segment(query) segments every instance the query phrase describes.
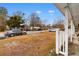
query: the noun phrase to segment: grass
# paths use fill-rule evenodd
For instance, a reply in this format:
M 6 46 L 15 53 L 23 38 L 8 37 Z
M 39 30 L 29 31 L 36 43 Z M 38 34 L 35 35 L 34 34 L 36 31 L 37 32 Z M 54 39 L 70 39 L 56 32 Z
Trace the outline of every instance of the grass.
M 53 52 L 56 52 L 54 51 L 55 49 L 55 33 L 54 32 L 50 32 L 46 31 L 47 32 L 42 32 L 37 34 L 29 35 L 25 35 L 13 37 L 9 38 L 3 39 L 0 40 L 0 55 L 5 56 L 10 56 L 8 55 L 13 56 L 21 56 L 19 55 L 23 56 L 21 55 L 26 56 L 44 56 L 48 55 L 51 50 L 54 49 Z

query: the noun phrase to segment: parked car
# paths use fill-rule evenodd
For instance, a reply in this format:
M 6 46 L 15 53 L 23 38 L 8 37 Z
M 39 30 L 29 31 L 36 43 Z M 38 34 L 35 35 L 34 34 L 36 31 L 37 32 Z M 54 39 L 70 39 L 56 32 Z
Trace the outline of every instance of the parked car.
M 26 31 L 22 31 L 19 29 L 13 29 L 8 31 L 4 34 L 8 37 L 16 36 L 23 35 L 27 34 Z
M 59 28 L 52 28 L 54 29 L 48 29 L 49 32 L 55 32 L 57 31 L 55 30 Z

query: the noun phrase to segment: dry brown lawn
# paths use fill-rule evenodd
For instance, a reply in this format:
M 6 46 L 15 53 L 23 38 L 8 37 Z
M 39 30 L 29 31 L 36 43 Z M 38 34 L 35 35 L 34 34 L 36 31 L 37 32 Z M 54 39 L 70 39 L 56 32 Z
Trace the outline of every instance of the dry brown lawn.
M 29 35 L 25 35 L 13 37 L 8 38 L 4 39 L 0 39 L 0 55 L 5 56 L 5 55 L 8 56 L 43 56 L 48 55 L 51 49 L 55 49 L 55 32 L 51 32 L 45 31 L 47 32 L 42 32 L 37 34 Z

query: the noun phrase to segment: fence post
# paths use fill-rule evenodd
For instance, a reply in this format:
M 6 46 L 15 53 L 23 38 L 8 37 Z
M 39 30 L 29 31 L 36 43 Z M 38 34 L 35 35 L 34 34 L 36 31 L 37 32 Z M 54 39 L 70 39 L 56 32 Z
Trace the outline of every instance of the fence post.
M 71 32 L 70 37 L 70 42 L 72 42 L 72 38 L 73 32 L 73 24 L 71 19 L 71 30 L 70 34 Z
M 66 17 L 64 26 L 65 28 L 65 56 L 68 56 L 68 6 L 66 6 L 65 9 L 65 17 Z
M 59 29 L 56 29 L 56 54 L 59 54 Z

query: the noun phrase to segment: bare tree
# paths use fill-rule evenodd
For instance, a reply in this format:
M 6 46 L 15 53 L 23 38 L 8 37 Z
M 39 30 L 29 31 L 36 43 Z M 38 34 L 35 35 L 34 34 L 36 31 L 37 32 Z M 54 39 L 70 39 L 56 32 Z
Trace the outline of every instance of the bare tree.
M 30 26 L 36 27 L 34 26 L 38 27 L 41 27 L 42 26 L 42 22 L 40 18 L 36 13 L 32 13 L 31 15 Z

